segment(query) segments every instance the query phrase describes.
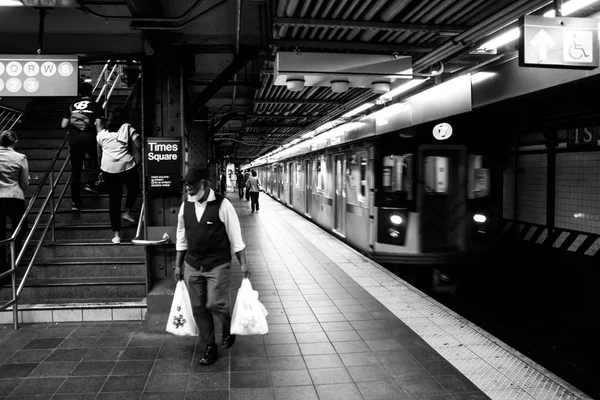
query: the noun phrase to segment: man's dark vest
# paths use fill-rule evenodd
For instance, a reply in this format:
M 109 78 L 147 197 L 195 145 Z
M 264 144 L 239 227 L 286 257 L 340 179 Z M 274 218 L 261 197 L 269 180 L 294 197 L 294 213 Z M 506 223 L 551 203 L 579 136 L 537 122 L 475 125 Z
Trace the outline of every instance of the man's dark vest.
M 217 266 L 231 261 L 231 255 L 230 242 L 228 238 L 224 223 L 219 219 L 219 209 L 225 197 L 215 193 L 216 199 L 207 203 L 206 208 L 199 222 L 195 212 L 195 206 L 193 202 L 186 201 L 184 207 L 184 212 L 183 216 L 188 246 L 185 258 L 185 262 L 195 269 L 207 271 Z

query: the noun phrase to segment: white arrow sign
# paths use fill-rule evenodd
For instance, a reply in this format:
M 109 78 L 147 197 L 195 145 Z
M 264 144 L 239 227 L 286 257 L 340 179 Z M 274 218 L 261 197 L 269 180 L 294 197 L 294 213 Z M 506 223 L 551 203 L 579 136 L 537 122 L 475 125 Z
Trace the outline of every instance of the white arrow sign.
M 547 58 L 548 49 L 553 47 L 555 43 L 548 33 L 542 28 L 534 37 L 530 42 L 533 47 L 537 47 L 539 51 L 539 57 L 540 61 L 545 61 L 548 57 Z

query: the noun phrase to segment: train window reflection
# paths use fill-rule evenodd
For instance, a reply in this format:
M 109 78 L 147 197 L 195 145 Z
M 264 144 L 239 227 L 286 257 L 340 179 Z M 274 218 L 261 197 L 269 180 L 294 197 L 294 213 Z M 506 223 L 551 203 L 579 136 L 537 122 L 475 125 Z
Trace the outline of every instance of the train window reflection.
M 360 198 L 361 196 L 360 201 L 364 201 L 366 196 L 367 182 L 366 178 L 367 168 L 367 161 L 366 157 L 362 156 L 360 159 Z
M 441 156 L 430 156 L 425 158 L 424 167 L 424 185 L 426 193 L 432 193 L 443 194 L 448 192 L 449 188 L 449 158 Z
M 404 193 L 407 200 L 412 200 L 412 195 L 413 158 L 413 154 L 404 154 L 402 155 L 391 155 L 383 157 L 382 182 L 382 188 L 384 192 Z

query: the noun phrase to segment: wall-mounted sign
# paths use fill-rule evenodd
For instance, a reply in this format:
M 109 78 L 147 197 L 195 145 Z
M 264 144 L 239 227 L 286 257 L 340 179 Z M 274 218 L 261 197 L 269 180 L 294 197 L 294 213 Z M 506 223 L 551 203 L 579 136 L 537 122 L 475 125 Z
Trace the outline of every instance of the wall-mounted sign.
M 529 15 L 521 18 L 519 22 L 521 31 L 519 47 L 519 65 L 524 66 L 547 67 L 578 68 L 590 69 L 598 67 L 599 63 L 598 50 L 599 43 L 598 38 L 598 20 L 594 18 L 568 18 L 562 17 L 550 18 Z
M 162 190 L 181 190 L 182 156 L 182 151 L 181 138 L 167 137 L 148 137 L 146 140 L 145 152 L 146 164 L 146 172 L 148 184 L 148 189 L 157 191 Z
M 600 138 L 600 127 L 596 126 L 597 127 L 588 127 L 574 128 L 566 130 L 567 136 L 567 148 L 597 148 Z
M 435 139 L 440 140 L 445 140 L 449 138 L 452 134 L 453 130 L 450 124 L 446 123 L 442 123 L 435 125 L 433 129 L 433 135 Z
M 49 96 L 78 96 L 78 59 L 73 56 L 45 55 L 0 55 L 0 97 L 26 97 Z

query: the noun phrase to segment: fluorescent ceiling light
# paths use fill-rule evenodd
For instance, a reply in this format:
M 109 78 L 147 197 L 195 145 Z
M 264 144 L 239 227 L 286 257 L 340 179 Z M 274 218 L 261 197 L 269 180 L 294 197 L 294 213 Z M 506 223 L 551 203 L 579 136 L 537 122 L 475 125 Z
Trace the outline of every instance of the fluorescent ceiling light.
M 476 51 L 487 52 L 494 51 L 498 48 L 515 40 L 520 37 L 520 30 L 518 27 L 509 30 L 502 34 L 481 45 Z M 563 4 L 561 11 L 562 16 L 566 16 L 580 10 L 580 9 L 598 1 L 599 0 L 572 0 Z M 555 11 L 554 9 L 543 14 L 544 17 L 548 17 L 550 18 L 555 17 Z
M 566 16 L 575 12 L 599 0 L 572 0 L 568 2 L 563 3 L 561 11 L 562 16 Z M 546 17 L 552 18 L 556 16 L 555 10 L 553 9 L 542 15 Z
M 0 0 L 0 7 L 16 7 L 23 6 L 23 4 L 18 0 Z
M 393 89 L 379 97 L 379 100 L 383 100 L 385 101 L 393 99 L 394 97 L 415 87 L 426 81 L 428 78 L 423 79 L 419 78 L 415 78 Z
M 496 37 L 481 45 L 476 51 L 494 51 L 498 48 L 519 38 L 520 36 L 520 30 L 518 27 L 509 30 L 502 34 Z
M 365 103 L 360 106 L 354 109 L 343 115 L 342 116 L 341 118 L 349 118 L 362 112 L 374 106 L 374 103 Z

